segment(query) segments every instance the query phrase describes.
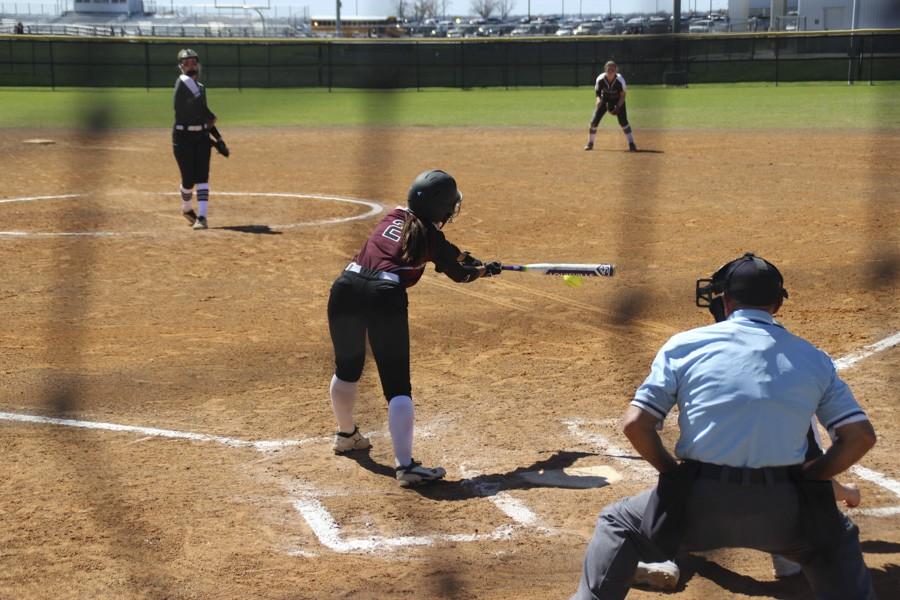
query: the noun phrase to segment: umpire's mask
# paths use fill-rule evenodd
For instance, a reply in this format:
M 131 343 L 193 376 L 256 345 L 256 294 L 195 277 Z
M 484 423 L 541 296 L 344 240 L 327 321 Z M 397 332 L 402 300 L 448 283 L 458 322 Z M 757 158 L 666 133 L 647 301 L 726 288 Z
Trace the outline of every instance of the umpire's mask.
M 751 253 L 746 253 L 741 257 L 727 263 L 719 268 L 710 279 L 700 279 L 696 280 L 695 299 L 697 307 L 707 307 L 717 322 L 726 320 L 723 295 L 726 293 L 742 305 L 751 306 L 769 306 L 788 296 L 788 292 L 783 286 L 783 277 L 777 268 L 771 263 Z

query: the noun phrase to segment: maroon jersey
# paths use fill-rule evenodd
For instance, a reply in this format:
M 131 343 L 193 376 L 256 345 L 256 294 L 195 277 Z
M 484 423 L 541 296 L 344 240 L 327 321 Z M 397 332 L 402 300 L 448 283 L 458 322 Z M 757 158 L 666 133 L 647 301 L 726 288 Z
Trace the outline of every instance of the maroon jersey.
M 409 288 L 416 284 L 424 272 L 425 263 L 414 265 L 402 260 L 402 233 L 405 222 L 411 215 L 405 208 L 397 207 L 386 215 L 376 227 L 359 252 L 353 259 L 357 264 L 370 269 L 394 273 L 398 275 L 405 288 Z M 428 223 L 428 240 L 426 260 L 434 262 L 438 271 L 446 272 L 459 269 L 458 259 L 461 253 L 458 247 L 447 241 L 442 231 Z

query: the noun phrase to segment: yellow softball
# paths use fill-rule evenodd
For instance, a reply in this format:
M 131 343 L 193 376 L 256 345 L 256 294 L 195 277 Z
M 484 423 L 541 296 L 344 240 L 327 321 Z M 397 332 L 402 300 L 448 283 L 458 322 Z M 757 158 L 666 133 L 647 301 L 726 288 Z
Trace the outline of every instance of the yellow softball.
M 569 286 L 575 288 L 582 286 L 582 278 L 577 275 L 569 274 L 563 276 L 563 281 Z

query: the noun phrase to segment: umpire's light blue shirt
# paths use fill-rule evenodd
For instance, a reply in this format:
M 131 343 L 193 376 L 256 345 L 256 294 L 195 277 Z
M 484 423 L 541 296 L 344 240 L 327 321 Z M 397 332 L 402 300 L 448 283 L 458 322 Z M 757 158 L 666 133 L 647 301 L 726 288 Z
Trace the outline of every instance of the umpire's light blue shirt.
M 838 376 L 831 358 L 808 342 L 786 331 L 767 311 L 740 308 L 725 321 L 674 335 L 658 352 L 648 377 L 636 392 L 632 405 L 663 419 L 677 402 L 679 409 L 680 436 L 675 448 L 676 457 L 716 464 L 752 468 L 798 464 L 804 461 L 811 418 L 814 413 L 830 432 L 842 425 L 867 418 L 848 387 Z

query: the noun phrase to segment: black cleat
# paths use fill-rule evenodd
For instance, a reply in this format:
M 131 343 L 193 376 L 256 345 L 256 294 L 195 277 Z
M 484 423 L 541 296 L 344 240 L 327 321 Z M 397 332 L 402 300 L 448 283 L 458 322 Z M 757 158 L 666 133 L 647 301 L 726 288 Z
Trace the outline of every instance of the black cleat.
M 192 208 L 191 210 L 182 213 L 184 217 L 192 227 L 195 224 L 198 218 L 198 216 Z
M 592 142 L 588 142 L 584 147 L 585 152 L 586 151 L 590 151 L 593 150 L 593 144 Z
M 637 152 L 638 150 L 635 144 L 636 143 L 631 142 L 630 144 L 629 142 L 629 151 L 632 152 Z

